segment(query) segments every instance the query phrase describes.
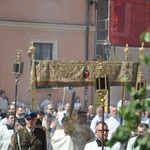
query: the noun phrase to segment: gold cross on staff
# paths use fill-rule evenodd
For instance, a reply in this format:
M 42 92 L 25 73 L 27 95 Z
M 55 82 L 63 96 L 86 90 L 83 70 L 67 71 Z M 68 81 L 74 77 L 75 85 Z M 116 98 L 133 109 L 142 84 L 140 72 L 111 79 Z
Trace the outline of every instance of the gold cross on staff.
M 30 45 L 31 45 L 29 48 L 28 52 L 27 53 L 31 59 L 32 54 L 34 57 L 36 48 L 34 46 L 34 42 L 32 41 Z
M 129 50 L 129 48 L 127 47 L 129 47 L 127 43 L 126 45 L 126 49 L 125 47 L 124 52 L 125 59 L 126 61 L 128 56 Z
M 17 50 L 17 54 L 19 54 L 20 56 L 20 54 L 22 50 L 23 49 L 17 49 L 16 52 Z
M 18 49 L 16 50 L 17 52 L 17 61 L 20 62 L 22 61 L 21 57 L 20 53 L 21 54 L 22 49 Z
M 97 59 L 97 61 L 101 61 L 100 62 L 104 61 L 104 58 L 102 56 L 98 56 Z
M 139 47 L 139 59 L 142 55 L 143 57 L 144 50 L 145 50 L 144 46 L 144 42 L 142 42 L 141 47 L 140 49 Z

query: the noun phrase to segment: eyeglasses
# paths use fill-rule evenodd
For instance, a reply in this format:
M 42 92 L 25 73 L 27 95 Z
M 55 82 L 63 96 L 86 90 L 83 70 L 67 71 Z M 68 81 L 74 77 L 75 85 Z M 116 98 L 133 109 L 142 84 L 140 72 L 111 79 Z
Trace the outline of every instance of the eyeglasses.
M 26 120 L 31 121 L 29 120 L 34 120 L 34 118 L 26 118 Z
M 108 129 L 104 129 L 103 132 L 109 132 L 109 130 Z M 96 131 L 102 132 L 102 130 L 98 130 Z
M 54 110 L 54 108 L 50 108 L 49 110 Z
M 141 135 L 147 133 L 144 131 L 136 131 L 139 132 L 137 133 Z

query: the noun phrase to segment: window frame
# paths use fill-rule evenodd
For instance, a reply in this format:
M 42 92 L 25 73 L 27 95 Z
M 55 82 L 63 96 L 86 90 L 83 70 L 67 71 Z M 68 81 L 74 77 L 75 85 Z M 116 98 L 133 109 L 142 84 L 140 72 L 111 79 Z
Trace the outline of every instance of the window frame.
M 29 40 L 32 41 L 34 43 L 48 44 L 52 44 L 53 45 L 52 48 L 52 60 L 57 60 L 58 58 L 58 41 L 56 40 L 48 40 L 44 39 L 46 40 L 42 39 L 31 39 L 33 40 Z
M 41 39 L 31 39 L 30 42 L 31 44 L 31 42 L 36 43 L 44 43 L 42 44 L 47 43 L 51 43 L 53 45 L 52 48 L 52 60 L 58 60 L 58 41 L 57 40 L 53 40 Z M 50 88 L 38 88 L 35 90 L 40 91 L 55 90 L 57 90 L 60 88 L 56 87 L 52 87 Z M 28 89 L 30 90 L 31 89 L 30 85 Z

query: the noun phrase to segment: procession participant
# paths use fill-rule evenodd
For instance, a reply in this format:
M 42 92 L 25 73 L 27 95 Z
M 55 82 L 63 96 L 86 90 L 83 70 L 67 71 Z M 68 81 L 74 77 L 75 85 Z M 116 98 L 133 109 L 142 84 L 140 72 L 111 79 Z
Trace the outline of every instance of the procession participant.
M 97 107 L 96 111 L 96 115 L 93 119 L 91 123 L 90 127 L 92 130 L 94 134 L 95 132 L 96 124 L 100 121 L 102 121 L 103 114 L 103 110 L 102 106 L 98 106 L 100 107 Z M 107 115 L 104 111 L 104 122 L 107 118 Z
M 89 105 L 88 108 L 87 116 L 87 120 L 86 124 L 90 126 L 92 121 L 95 116 L 94 109 L 93 105 Z
M 0 109 L 0 121 L 6 117 L 6 113 L 4 113 L 3 114 L 2 109 Z
M 16 113 L 16 117 L 19 118 L 24 114 L 24 108 L 21 106 L 17 106 Z
M 6 117 L 7 121 L 6 125 L 1 126 L 0 129 L 0 150 L 8 150 L 10 148 L 11 138 L 12 133 L 13 135 L 14 123 L 14 116 L 15 116 L 14 112 L 10 112 L 8 113 L 7 113 Z
M 58 119 L 59 118 L 63 110 L 63 108 L 64 107 L 60 106 L 57 108 L 56 119 Z
M 44 113 L 48 113 L 52 114 L 55 119 L 56 115 L 55 109 L 53 104 L 49 103 L 48 103 L 45 108 L 46 108 L 46 112 Z
M 145 123 L 149 125 L 150 127 L 150 113 L 148 111 L 144 111 L 143 114 L 142 118 L 141 119 L 141 123 Z
M 109 118 L 105 120 L 105 122 L 107 125 L 109 130 L 108 139 L 111 139 L 112 135 L 114 134 L 116 130 L 120 125 L 120 117 L 118 115 L 116 106 L 112 106 L 111 110 L 112 112 L 111 113 L 111 117 L 109 117 Z
M 15 112 L 15 105 L 14 104 L 10 104 L 8 107 L 7 113 L 10 112 Z M 0 126 L 5 125 L 6 125 L 7 121 L 7 117 L 3 118 L 0 122 Z
M 37 119 L 41 119 L 39 120 L 43 121 L 44 115 L 45 115 L 43 111 L 39 111 L 38 109 L 37 114 Z
M 70 103 L 66 103 L 65 108 L 66 109 L 59 114 L 58 122 L 58 126 L 62 126 L 62 119 L 66 116 L 70 116 L 71 107 Z
M 53 104 L 47 104 L 46 107 L 46 114 L 51 114 L 52 115 L 52 119 L 51 128 L 53 128 L 55 130 L 57 125 L 56 112 L 55 113 L 54 109 L 55 111 L 54 106 Z
M 81 110 L 82 104 L 80 100 L 80 97 L 78 95 L 75 99 L 74 105 L 74 109 L 76 109 L 78 111 L 80 108 Z
M 134 147 L 135 142 L 138 137 L 141 137 L 147 134 L 147 129 L 150 127 L 145 123 L 140 123 L 138 126 L 137 134 L 139 134 L 137 136 L 130 138 L 127 144 L 127 149 L 125 150 L 140 150 L 140 146 Z
M 85 141 L 83 137 L 82 137 L 80 133 L 75 130 L 75 123 L 76 125 L 74 118 L 68 117 L 70 116 L 65 116 L 62 120 L 62 129 L 57 129 L 54 134 L 51 140 L 52 145 L 54 150 L 60 150 L 60 147 L 63 150 L 83 150 L 85 145 Z
M 40 106 L 41 110 L 45 112 L 43 113 L 46 113 L 46 105 L 49 104 L 53 104 L 53 101 L 51 100 L 52 96 L 51 94 L 47 94 L 47 99 L 42 102 Z
M 120 122 L 120 118 L 118 114 L 118 111 L 116 106 L 112 106 L 111 110 L 112 112 L 111 113 L 111 117 L 113 117 L 119 122 Z
M 39 150 L 47 150 L 46 137 L 45 131 L 43 129 L 37 128 L 36 129 L 35 124 L 37 120 L 37 113 L 35 112 L 26 112 L 25 114 L 25 118 L 26 126 L 23 128 L 19 130 L 16 130 L 14 137 L 13 144 L 13 150 L 26 150 L 30 149 Z
M 70 115 L 71 107 L 70 103 L 66 103 L 65 108 L 66 109 L 62 112 L 64 115 L 65 116 L 69 116 Z
M 127 98 L 124 99 L 126 100 L 122 101 L 123 100 L 122 99 L 118 101 L 117 106 L 117 110 L 119 111 L 122 106 L 122 104 L 123 101 L 123 108 L 124 107 L 129 104 L 130 98 L 129 99 Z
M 8 106 L 10 103 L 7 97 L 6 96 L 6 92 L 5 91 L 1 91 L 0 96 L 0 107 L 4 113 L 6 113 L 8 108 Z
M 104 123 L 101 121 L 97 123 L 96 126 L 96 130 L 95 132 L 97 136 L 97 139 L 89 143 L 87 143 L 84 149 L 85 150 L 100 150 L 100 149 L 102 146 L 102 141 L 104 141 L 104 146 L 105 150 L 121 150 L 121 145 L 118 141 L 117 143 L 112 146 L 114 147 L 108 147 L 106 142 L 108 141 L 107 136 L 108 138 L 108 130 L 109 132 L 107 124 L 104 122 Z M 102 125 L 104 125 L 104 129 L 102 131 Z M 103 131 L 103 135 L 102 133 Z
M 79 110 L 77 114 L 77 123 L 76 128 L 75 128 L 77 132 L 81 133 L 82 137 L 84 138 L 86 142 L 93 141 L 95 138 L 95 136 L 93 132 L 89 126 L 87 124 L 86 126 L 87 115 L 87 111 L 83 110 Z
M 53 135 L 55 131 L 55 129 L 50 127 L 52 126 L 51 125 L 53 121 L 53 117 L 52 114 L 48 113 L 46 113 L 44 117 L 42 123 L 43 128 L 44 127 L 47 132 L 46 133 L 48 132 L 50 140 Z
M 45 128 L 47 127 L 42 126 L 42 121 L 39 119 L 37 119 L 37 123 L 36 121 L 35 125 L 37 128 L 41 128 L 45 130 L 46 134 L 47 146 L 47 150 L 53 150 L 51 142 L 51 139 L 49 131 Z M 50 113 L 50 115 L 51 115 L 51 114 Z
M 24 113 L 23 115 L 18 118 L 16 118 L 15 127 L 16 130 L 18 130 L 26 126 Z
M 112 104 L 110 104 L 109 108 L 109 112 L 108 117 L 109 118 L 114 115 L 113 114 L 112 108 L 116 106 Z

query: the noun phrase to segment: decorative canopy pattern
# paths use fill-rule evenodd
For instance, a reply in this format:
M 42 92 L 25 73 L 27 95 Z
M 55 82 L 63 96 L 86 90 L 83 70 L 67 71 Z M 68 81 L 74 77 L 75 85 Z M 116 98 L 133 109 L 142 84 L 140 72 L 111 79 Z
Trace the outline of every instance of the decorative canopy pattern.
M 63 61 L 65 60 L 58 61 L 60 60 L 54 61 L 44 61 L 36 60 L 35 63 L 35 77 L 36 87 L 39 88 L 46 88 L 54 86 L 60 87 L 69 86 L 79 87 L 82 86 L 93 86 L 94 84 L 94 78 L 98 76 L 99 75 L 100 65 L 100 61 Z M 109 83 L 112 87 L 113 86 L 123 85 L 123 78 L 126 77 L 127 81 L 127 83 L 131 83 L 134 86 L 136 82 L 139 63 L 140 62 L 134 61 L 104 61 L 103 60 L 102 65 L 104 69 L 109 76 Z

